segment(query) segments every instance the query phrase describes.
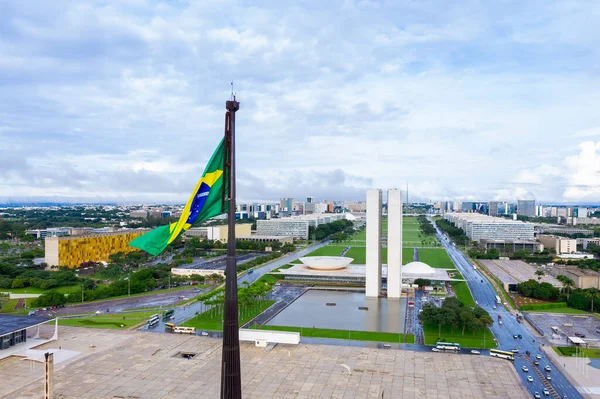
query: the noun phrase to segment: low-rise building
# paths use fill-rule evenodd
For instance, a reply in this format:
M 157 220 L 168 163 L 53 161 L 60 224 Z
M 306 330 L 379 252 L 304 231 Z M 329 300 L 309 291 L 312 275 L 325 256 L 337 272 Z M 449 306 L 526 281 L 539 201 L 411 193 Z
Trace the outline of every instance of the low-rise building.
M 537 240 L 543 244 L 545 248 L 551 248 L 556 250 L 556 254 L 569 254 L 577 252 L 577 240 L 575 239 L 552 235 L 537 235 Z
M 476 213 L 445 213 L 444 218 L 455 226 L 462 229 L 471 240 L 478 242 L 483 239 L 494 240 L 515 240 L 534 241 L 534 225 L 530 223 L 485 215 Z
M 552 274 L 559 275 L 563 275 L 573 280 L 575 288 L 585 289 L 590 288 L 600 288 L 599 281 L 598 273 L 592 270 L 586 269 L 581 269 L 576 266 L 555 266 Z
M 543 250 L 543 245 L 539 244 L 534 240 L 529 241 L 527 240 L 508 240 L 486 239 L 481 239 L 479 242 L 479 246 L 487 251 L 487 250 L 492 249 L 496 249 L 500 252 L 513 252 L 520 250 L 526 250 L 532 254 L 538 250 Z
M 228 225 L 218 225 L 216 226 L 210 226 L 190 228 L 183 235 L 187 237 L 199 237 L 202 239 L 207 239 L 215 241 L 219 241 L 225 243 L 228 241 Z M 243 237 L 251 235 L 251 223 L 239 223 L 235 225 L 235 230 L 236 238 Z
M 600 238 L 577 238 L 577 245 L 581 245 L 583 249 L 586 249 L 587 251 L 588 245 L 589 243 L 594 244 L 600 246 Z
M 45 262 L 49 267 L 54 266 L 66 266 L 70 268 L 78 268 L 83 262 L 105 262 L 109 261 L 109 256 L 118 252 L 127 253 L 138 249 L 133 248 L 128 245 L 133 239 L 149 231 L 149 229 L 138 229 L 134 230 L 121 230 L 114 232 L 109 232 L 79 236 L 53 237 L 46 237 L 45 242 Z

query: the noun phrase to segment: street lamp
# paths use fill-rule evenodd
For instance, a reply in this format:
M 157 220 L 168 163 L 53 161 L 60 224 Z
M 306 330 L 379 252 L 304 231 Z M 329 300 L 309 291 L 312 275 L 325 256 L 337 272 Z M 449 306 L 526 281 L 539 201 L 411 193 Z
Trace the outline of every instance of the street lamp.
M 84 301 L 84 291 L 83 282 L 81 285 L 81 292 L 82 304 Z
M 128 278 L 128 296 L 130 296 L 130 273 L 129 271 Z

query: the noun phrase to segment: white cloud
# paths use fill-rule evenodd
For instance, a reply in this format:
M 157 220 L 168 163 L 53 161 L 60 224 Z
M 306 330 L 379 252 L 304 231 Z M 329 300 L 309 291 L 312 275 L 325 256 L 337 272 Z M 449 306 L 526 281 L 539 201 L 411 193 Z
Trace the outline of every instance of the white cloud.
M 229 96 L 229 84 L 233 79 L 241 108 L 238 114 L 238 161 L 247 183 L 240 187 L 240 198 L 274 199 L 290 195 L 361 199 L 367 187 L 403 187 L 408 180 L 413 198 L 513 199 L 534 193 L 539 200 L 558 201 L 592 199 L 598 196 L 598 145 L 588 141 L 580 146 L 572 138 L 600 139 L 600 120 L 592 104 L 600 103 L 600 87 L 594 65 L 598 65 L 600 47 L 590 15 L 598 14 L 598 5 L 591 3 L 552 4 L 544 2 L 527 3 L 450 5 L 446 2 L 333 2 L 288 5 L 257 2 L 250 7 L 238 1 L 169 2 L 135 0 L 111 4 L 95 0 L 74 6 L 68 2 L 33 2 L 0 7 L 0 91 L 0 153 L 11 168 L 0 172 L 0 196 L 33 195 L 105 196 L 111 198 L 185 199 L 223 133 L 224 102 Z

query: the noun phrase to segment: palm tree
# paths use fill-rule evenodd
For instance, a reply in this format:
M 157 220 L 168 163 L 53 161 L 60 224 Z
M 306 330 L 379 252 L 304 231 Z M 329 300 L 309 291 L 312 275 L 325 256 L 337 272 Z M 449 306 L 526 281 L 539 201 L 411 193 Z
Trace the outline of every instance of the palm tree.
M 593 314 L 593 310 L 594 300 L 596 300 L 600 299 L 600 290 L 599 290 L 595 288 L 590 288 L 585 291 L 585 296 L 591 299 L 591 310 Z
M 543 270 L 539 269 L 534 273 L 538 276 L 538 283 L 540 283 L 542 278 L 545 274 Z
M 562 279 L 560 279 L 560 280 L 563 286 L 563 291 L 567 293 L 567 303 L 568 301 L 570 292 L 574 285 L 574 281 L 571 279 L 565 276 L 564 275 Z

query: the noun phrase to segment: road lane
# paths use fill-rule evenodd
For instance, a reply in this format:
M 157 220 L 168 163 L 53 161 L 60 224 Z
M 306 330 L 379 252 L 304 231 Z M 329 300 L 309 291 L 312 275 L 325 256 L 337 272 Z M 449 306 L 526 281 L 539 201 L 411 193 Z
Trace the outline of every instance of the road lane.
M 545 387 L 553 394 L 552 387 L 558 395 L 551 395 L 558 398 L 582 398 L 578 391 L 572 386 L 568 380 L 540 349 L 541 344 L 525 325 L 517 321 L 516 314 L 509 311 L 502 305 L 496 304 L 496 293 L 486 278 L 470 264 L 464 255 L 450 241 L 434 223 L 437 236 L 450 257 L 467 282 L 472 294 L 478 305 L 490 313 L 495 322 L 491 328 L 493 334 L 498 343 L 498 349 L 508 351 L 519 348 L 519 356 L 514 360 L 514 365 L 528 391 L 532 393 L 538 391 L 541 395 Z M 541 355 L 539 367 L 535 366 L 526 354 L 526 350 L 530 352 L 531 356 Z M 552 371 L 548 373 L 543 370 L 546 365 L 550 365 Z M 527 382 L 527 375 L 533 376 L 534 382 Z M 529 368 L 529 372 L 521 371 L 524 364 Z M 498 319 L 499 314 L 503 323 L 499 326 Z M 521 339 L 512 337 L 515 335 L 522 335 Z M 551 380 L 546 380 L 546 375 L 551 375 Z

